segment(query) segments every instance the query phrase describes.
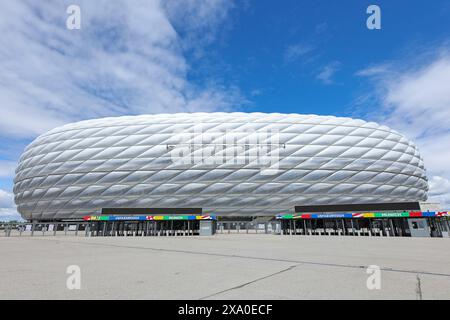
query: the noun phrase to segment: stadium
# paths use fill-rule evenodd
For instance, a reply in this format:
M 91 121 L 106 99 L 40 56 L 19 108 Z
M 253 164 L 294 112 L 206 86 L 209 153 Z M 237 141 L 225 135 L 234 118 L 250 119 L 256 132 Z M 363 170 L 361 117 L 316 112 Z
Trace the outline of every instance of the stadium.
M 315 234 L 317 229 L 342 234 L 364 228 L 392 235 L 412 235 L 413 229 L 434 231 L 441 235 L 448 229 L 447 213 L 436 210 L 425 210 L 421 204 L 427 200 L 428 184 L 424 164 L 416 146 L 401 134 L 385 126 L 356 119 L 328 116 L 289 114 L 240 113 L 180 113 L 116 117 L 90 120 L 64 125 L 41 135 L 26 148 L 19 161 L 14 182 L 15 200 L 18 210 L 24 219 L 37 222 L 80 220 L 145 224 L 140 230 L 148 230 L 148 221 L 171 220 L 171 225 L 191 220 L 205 220 L 214 224 L 217 220 L 222 223 L 218 228 L 238 229 L 241 222 L 247 226 L 253 221 L 265 223 L 264 231 L 274 220 L 284 234 Z

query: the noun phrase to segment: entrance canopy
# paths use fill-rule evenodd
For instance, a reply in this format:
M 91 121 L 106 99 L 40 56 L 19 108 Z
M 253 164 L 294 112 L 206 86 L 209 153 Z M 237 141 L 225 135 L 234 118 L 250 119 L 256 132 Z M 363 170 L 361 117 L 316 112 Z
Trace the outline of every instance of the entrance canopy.
M 185 220 L 216 220 L 216 216 L 212 215 L 182 215 L 176 216 L 168 215 L 146 216 L 133 216 L 129 215 L 125 216 L 119 216 L 115 215 L 111 216 L 98 216 L 92 215 L 94 216 L 85 216 L 82 220 L 89 221 L 154 221 Z
M 410 211 L 408 212 L 368 212 L 346 213 L 309 213 L 295 214 L 277 215 L 275 219 L 325 219 L 358 218 L 418 218 L 422 217 L 427 218 L 450 217 L 450 212 L 432 212 Z

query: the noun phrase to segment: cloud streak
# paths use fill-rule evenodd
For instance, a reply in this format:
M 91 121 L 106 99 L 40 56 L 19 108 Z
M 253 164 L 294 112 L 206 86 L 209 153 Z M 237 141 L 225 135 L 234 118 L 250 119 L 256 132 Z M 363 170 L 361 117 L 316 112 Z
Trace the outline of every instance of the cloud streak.
M 316 77 L 316 79 L 320 81 L 324 84 L 329 85 L 334 84 L 334 80 L 332 79 L 336 72 L 339 71 L 340 67 L 341 67 L 341 63 L 337 61 L 334 61 L 324 66 L 319 72 Z
M 307 62 L 311 60 L 312 58 L 311 53 L 314 51 L 315 47 L 309 44 L 296 43 L 298 44 L 296 44 L 291 45 L 287 46 L 284 52 L 284 62 L 287 64 L 295 62 L 299 60 L 303 62 Z

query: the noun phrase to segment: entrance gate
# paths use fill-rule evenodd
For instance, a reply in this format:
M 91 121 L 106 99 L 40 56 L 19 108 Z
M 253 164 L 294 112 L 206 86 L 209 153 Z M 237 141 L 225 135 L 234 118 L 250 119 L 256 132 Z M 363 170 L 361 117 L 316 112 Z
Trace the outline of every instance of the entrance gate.
M 286 235 L 303 235 L 318 236 L 322 235 L 331 236 L 360 236 L 383 237 L 409 237 L 413 236 L 440 237 L 449 237 L 450 232 L 449 221 L 447 218 L 441 218 L 429 219 L 421 218 L 417 219 L 399 218 L 391 218 L 375 219 L 360 218 L 356 219 L 285 219 L 279 220 L 281 227 L 281 234 Z
M 183 236 L 210 235 L 214 234 L 215 229 L 216 217 L 209 215 L 195 216 L 191 215 L 189 216 L 185 215 L 181 216 L 168 215 L 166 216 L 88 216 L 83 219 L 89 223 L 86 232 L 86 236 Z M 199 232 L 203 229 L 203 233 Z
M 408 224 L 405 218 L 381 219 L 367 219 L 362 218 L 358 219 L 301 219 L 281 220 L 281 226 L 282 234 L 287 235 L 316 235 L 339 236 L 367 236 L 390 237 L 398 237 L 411 236 Z
M 91 222 L 86 230 L 86 236 L 110 236 L 114 237 L 129 236 L 192 236 L 200 234 L 200 220 L 184 221 L 178 221 L 172 220 L 170 221 L 97 221 Z
M 248 234 L 271 234 L 277 232 L 276 228 L 277 224 L 275 221 L 217 221 L 217 233 L 224 234 L 233 234 L 237 233 Z

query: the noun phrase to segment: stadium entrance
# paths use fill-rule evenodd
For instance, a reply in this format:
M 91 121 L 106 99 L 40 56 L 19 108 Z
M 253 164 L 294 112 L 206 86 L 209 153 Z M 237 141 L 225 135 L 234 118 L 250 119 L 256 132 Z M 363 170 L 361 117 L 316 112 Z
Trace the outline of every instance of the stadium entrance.
M 169 216 L 88 216 L 83 219 L 88 222 L 86 229 L 86 236 L 178 236 L 213 235 L 215 232 L 215 216 Z
M 125 236 L 188 236 L 199 235 L 200 225 L 199 221 L 175 221 L 170 221 L 105 221 L 91 222 L 88 232 L 88 236 L 118 236 L 116 237 Z
M 301 214 L 276 216 L 281 225 L 281 234 L 286 235 L 316 235 L 339 236 L 365 236 L 388 237 L 449 237 L 450 225 L 450 221 L 447 212 L 378 212 L 374 213 L 350 213 L 320 214 Z

